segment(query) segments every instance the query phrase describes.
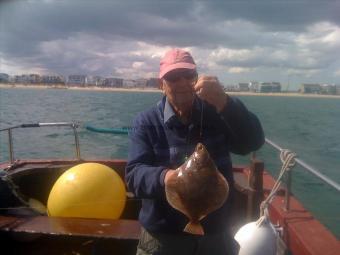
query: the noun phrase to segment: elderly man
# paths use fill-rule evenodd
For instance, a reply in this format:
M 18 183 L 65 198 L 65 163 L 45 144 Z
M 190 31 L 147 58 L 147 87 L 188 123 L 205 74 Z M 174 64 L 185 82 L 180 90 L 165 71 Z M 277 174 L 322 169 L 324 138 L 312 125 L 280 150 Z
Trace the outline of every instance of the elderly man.
M 237 254 L 238 245 L 229 232 L 230 224 L 229 220 L 234 191 L 233 184 L 232 164 L 230 157 L 230 152 L 243 155 L 260 148 L 264 142 L 264 135 L 260 122 L 254 114 L 248 111 L 241 101 L 226 94 L 216 77 L 206 76 L 198 77 L 196 65 L 190 53 L 180 49 L 172 49 L 166 53 L 160 63 L 160 86 L 165 96 L 156 106 L 137 115 L 134 121 L 130 139 L 129 155 L 126 170 L 126 180 L 129 190 L 134 193 L 136 197 L 142 199 L 142 208 L 139 215 L 139 219 L 142 225 L 141 237 L 137 249 L 137 254 L 207 254 L 218 255 Z M 231 188 L 229 197 L 223 206 L 205 217 L 201 222 L 205 232 L 205 236 L 197 236 L 182 232 L 188 222 L 187 218 L 168 204 L 165 194 L 165 186 L 169 177 L 173 174 L 175 169 L 183 163 L 186 157 L 190 156 L 198 142 L 204 143 L 219 170 L 228 181 Z

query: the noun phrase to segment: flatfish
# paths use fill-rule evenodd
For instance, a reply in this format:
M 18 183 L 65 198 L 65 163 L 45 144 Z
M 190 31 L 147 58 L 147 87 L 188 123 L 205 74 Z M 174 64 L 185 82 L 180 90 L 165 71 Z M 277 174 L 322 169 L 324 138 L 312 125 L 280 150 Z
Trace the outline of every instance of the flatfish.
M 183 231 L 193 234 L 204 235 L 204 231 L 200 221 L 210 213 L 216 210 L 222 206 L 228 197 L 229 191 L 228 183 L 222 174 L 218 170 L 214 162 L 203 144 L 198 143 L 192 155 L 178 168 L 176 170 L 175 174 L 170 177 L 165 186 L 166 198 L 170 205 L 188 217 L 189 222 L 185 227 Z

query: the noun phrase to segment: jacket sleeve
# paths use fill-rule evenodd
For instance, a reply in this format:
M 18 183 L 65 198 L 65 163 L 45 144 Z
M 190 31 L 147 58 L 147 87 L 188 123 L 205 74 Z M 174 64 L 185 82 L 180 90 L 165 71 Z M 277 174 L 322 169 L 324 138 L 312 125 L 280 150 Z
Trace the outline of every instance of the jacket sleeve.
M 149 136 L 152 131 L 153 127 L 144 123 L 142 115 L 140 114 L 135 118 L 131 132 L 129 134 L 130 139 L 129 144 L 128 162 L 125 171 L 125 179 L 129 190 L 136 196 L 140 198 L 165 198 L 164 183 L 164 177 L 167 170 L 166 166 L 161 166 L 154 164 L 156 163 L 154 151 Z
M 226 105 L 220 114 L 221 118 L 226 126 L 229 134 L 230 140 L 231 151 L 232 153 L 244 155 L 257 150 L 264 144 L 264 133 L 260 122 L 258 118 L 254 114 L 249 111 L 239 99 L 228 96 L 228 100 Z

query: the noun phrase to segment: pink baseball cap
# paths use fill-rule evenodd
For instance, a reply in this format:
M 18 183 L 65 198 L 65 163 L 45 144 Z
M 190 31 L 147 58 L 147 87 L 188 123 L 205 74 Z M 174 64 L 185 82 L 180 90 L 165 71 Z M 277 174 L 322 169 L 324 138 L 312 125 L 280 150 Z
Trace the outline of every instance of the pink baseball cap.
M 195 70 L 196 69 L 196 65 L 190 53 L 181 49 L 172 49 L 168 51 L 160 62 L 160 69 L 159 78 L 163 78 L 165 74 L 175 69 L 179 69 L 179 68 Z

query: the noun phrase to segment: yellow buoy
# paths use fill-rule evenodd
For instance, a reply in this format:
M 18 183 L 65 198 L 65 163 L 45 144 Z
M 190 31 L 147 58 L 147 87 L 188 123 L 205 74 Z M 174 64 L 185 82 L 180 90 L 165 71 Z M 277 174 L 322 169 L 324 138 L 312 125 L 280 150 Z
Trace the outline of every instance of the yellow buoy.
M 49 216 L 68 217 L 95 218 L 102 218 L 117 219 L 122 215 L 126 200 L 126 191 L 124 183 L 118 174 L 114 170 L 107 166 L 96 163 L 84 163 L 75 166 L 63 173 L 54 184 L 49 195 L 47 206 Z

